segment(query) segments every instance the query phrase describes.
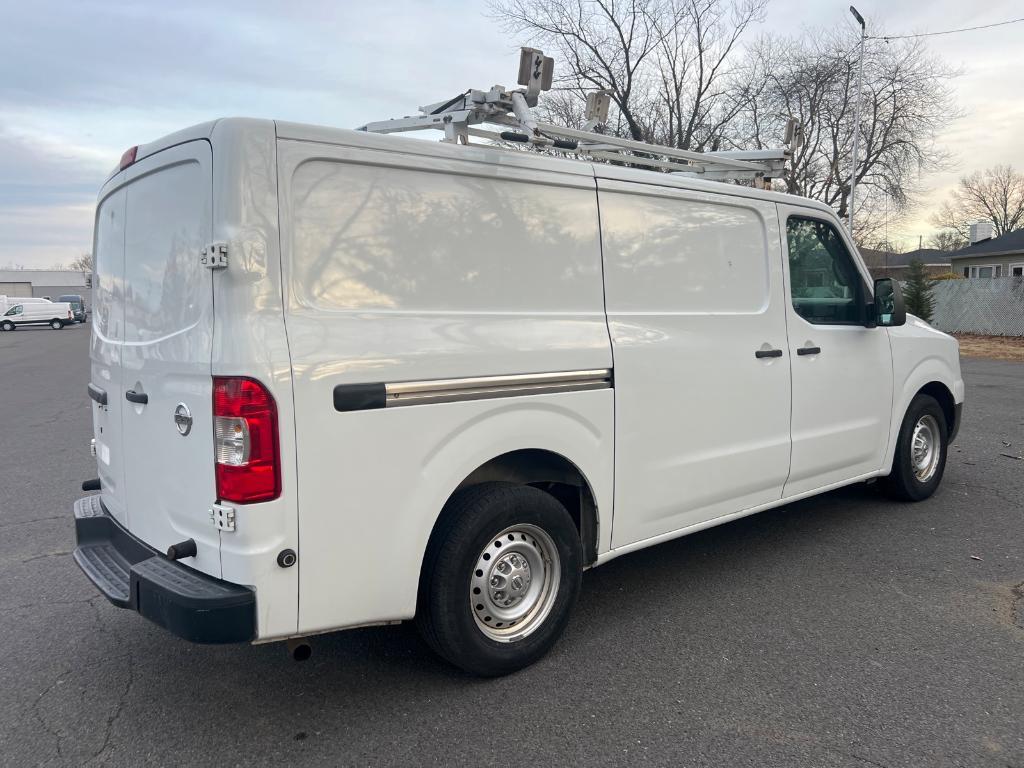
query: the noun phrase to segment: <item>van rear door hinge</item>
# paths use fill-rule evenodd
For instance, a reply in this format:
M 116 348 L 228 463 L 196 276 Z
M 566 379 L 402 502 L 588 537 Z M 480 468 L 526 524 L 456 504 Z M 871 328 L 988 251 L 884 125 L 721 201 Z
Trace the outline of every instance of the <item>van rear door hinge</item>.
M 219 504 L 213 504 L 210 510 L 210 517 L 213 524 L 218 530 L 227 531 L 235 531 L 235 510 L 231 507 Z
M 222 269 L 228 267 L 228 247 L 227 243 L 218 242 L 209 244 L 202 249 L 200 259 L 201 264 L 206 267 L 212 269 Z

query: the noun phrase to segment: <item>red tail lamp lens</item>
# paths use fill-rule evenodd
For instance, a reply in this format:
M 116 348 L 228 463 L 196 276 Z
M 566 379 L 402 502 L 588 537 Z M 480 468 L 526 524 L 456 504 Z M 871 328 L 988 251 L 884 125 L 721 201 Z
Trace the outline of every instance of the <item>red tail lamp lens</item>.
M 213 399 L 217 493 L 219 499 L 239 503 L 251 503 L 267 501 L 277 498 L 281 493 L 279 442 L 276 403 L 267 388 L 255 379 L 240 377 L 214 377 Z

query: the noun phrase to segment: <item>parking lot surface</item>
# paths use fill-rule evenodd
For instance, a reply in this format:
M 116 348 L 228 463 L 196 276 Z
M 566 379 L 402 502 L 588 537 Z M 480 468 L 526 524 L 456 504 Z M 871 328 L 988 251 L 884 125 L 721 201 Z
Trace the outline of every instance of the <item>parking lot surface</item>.
M 96 476 L 87 448 L 92 430 L 87 392 L 89 326 L 0 333 L 0 654 L 0 760 L 3 764 L 230 765 L 278 764 L 535 765 L 578 764 L 707 766 L 1024 766 L 1024 432 L 1024 364 L 965 359 L 967 398 L 964 427 L 949 457 L 944 483 L 933 499 L 913 506 L 890 502 L 872 486 L 858 486 L 787 506 L 618 559 L 585 575 L 581 600 L 566 635 L 549 656 L 530 669 L 498 681 L 472 679 L 433 657 L 410 626 L 359 630 L 314 638 L 312 660 L 292 663 L 282 645 L 195 647 L 104 601 L 73 563 L 72 506 L 82 480 Z

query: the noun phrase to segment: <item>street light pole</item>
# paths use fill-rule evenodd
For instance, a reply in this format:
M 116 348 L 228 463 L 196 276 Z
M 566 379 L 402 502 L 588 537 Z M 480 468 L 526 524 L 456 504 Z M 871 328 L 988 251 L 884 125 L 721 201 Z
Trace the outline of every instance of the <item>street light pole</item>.
M 860 114 L 866 32 L 866 25 L 864 19 L 852 4 L 849 9 L 861 27 L 860 49 L 857 86 L 857 94 L 855 103 L 854 126 L 854 137 L 850 179 L 850 197 L 848 211 L 848 228 L 852 237 L 853 232 L 856 180 L 860 134 Z

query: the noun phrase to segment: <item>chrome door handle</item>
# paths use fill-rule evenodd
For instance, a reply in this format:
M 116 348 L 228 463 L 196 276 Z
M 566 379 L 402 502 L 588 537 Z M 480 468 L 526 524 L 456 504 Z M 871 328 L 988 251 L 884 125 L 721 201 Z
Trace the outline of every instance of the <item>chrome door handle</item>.
M 797 350 L 797 354 L 801 356 L 821 354 L 821 348 L 816 346 L 811 347 L 802 347 Z
M 783 356 L 783 351 L 780 349 L 771 349 L 767 350 L 755 350 L 755 357 L 759 359 L 766 358 L 777 358 Z

